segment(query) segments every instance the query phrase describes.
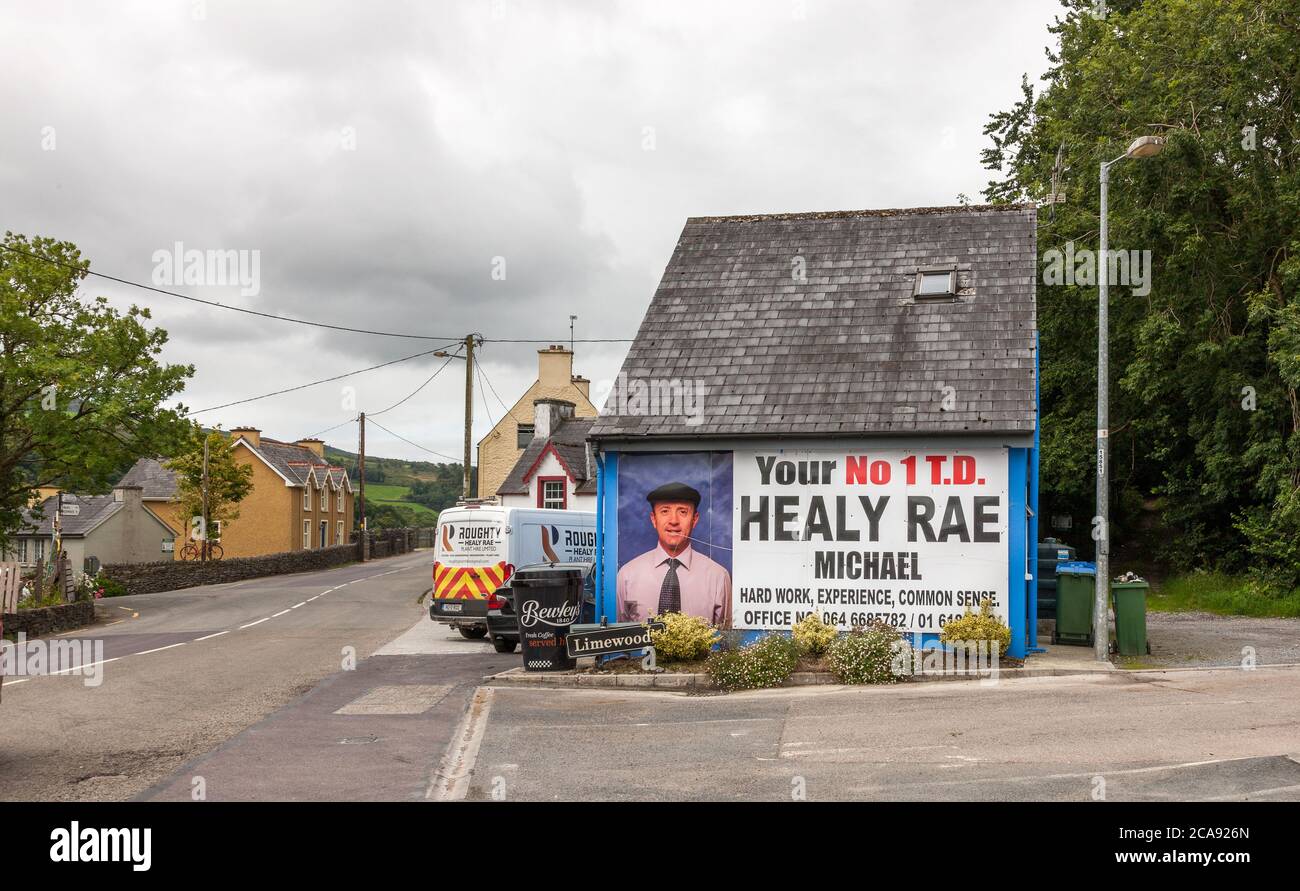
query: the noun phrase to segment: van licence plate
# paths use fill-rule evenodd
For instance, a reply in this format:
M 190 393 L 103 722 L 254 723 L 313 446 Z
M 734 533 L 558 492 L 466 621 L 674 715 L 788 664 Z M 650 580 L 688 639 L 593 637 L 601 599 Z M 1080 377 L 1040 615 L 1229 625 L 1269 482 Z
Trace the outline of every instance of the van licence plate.
M 458 613 L 462 612 L 463 604 L 455 603 L 457 604 L 443 604 L 441 608 L 442 612 Z

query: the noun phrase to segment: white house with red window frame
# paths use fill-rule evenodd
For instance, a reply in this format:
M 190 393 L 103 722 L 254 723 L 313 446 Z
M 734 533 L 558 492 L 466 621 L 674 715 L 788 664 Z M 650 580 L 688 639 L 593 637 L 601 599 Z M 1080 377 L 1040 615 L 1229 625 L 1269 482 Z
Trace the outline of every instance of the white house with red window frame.
M 595 511 L 596 478 L 586 437 L 595 419 L 574 417 L 575 404 L 567 401 L 547 398 L 534 400 L 534 437 L 496 494 L 503 506 Z

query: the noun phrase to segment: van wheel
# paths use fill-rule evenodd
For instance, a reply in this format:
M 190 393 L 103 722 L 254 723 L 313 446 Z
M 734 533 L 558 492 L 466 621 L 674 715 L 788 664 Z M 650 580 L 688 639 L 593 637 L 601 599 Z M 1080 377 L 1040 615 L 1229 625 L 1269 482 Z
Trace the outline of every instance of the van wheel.
M 494 637 L 491 641 L 496 652 L 507 654 L 515 652 L 518 642 L 514 640 Z
M 486 627 L 478 626 L 473 626 L 469 627 L 463 626 L 459 626 L 458 631 L 465 639 L 476 640 L 481 639 L 485 637 L 487 633 Z

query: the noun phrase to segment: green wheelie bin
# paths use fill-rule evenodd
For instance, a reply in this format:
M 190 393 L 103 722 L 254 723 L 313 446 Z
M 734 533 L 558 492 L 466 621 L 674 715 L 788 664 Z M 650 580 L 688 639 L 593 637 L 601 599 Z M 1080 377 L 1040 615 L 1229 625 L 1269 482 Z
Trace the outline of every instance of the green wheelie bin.
M 1096 569 L 1095 564 L 1084 561 L 1064 561 L 1057 563 L 1057 578 L 1056 629 L 1051 640 L 1055 644 L 1093 646 L 1093 620 L 1095 609 L 1095 599 Z
M 1147 581 L 1134 577 L 1111 582 L 1111 593 L 1115 614 L 1117 647 L 1119 655 L 1136 656 L 1151 653 L 1146 633 L 1146 602 L 1149 586 Z

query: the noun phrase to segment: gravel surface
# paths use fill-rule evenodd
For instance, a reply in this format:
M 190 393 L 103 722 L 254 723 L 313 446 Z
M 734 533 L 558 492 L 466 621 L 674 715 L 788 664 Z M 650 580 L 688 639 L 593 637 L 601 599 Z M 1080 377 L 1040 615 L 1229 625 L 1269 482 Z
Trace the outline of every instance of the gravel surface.
M 1138 661 L 1148 667 L 1187 667 L 1240 666 L 1251 648 L 1257 665 L 1300 663 L 1300 618 L 1256 618 L 1219 615 L 1201 612 L 1178 612 L 1174 613 L 1149 613 L 1147 617 L 1147 634 L 1152 654 Z

